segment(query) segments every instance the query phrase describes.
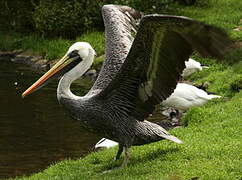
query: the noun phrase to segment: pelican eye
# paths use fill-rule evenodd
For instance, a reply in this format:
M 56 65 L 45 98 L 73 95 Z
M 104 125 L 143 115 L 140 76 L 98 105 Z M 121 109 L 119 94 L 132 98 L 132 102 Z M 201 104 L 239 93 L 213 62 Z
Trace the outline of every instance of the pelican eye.
M 68 54 L 69 58 L 73 58 L 77 59 L 81 61 L 82 60 L 79 54 L 78 55 L 78 50 L 74 50 L 72 51 Z

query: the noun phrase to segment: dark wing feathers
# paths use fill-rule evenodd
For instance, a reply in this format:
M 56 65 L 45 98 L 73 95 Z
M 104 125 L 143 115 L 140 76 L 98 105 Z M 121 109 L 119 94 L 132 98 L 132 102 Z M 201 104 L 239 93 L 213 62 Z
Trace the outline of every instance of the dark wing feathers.
M 159 15 L 149 15 L 143 17 L 140 23 L 139 29 L 127 57 L 120 70 L 109 84 L 98 96 L 98 97 L 106 100 L 112 102 L 112 106 L 116 106 L 123 113 L 134 117 L 139 120 L 142 120 L 154 111 L 154 106 L 158 104 L 169 96 L 174 90 L 182 72 L 185 66 L 184 61 L 187 60 L 194 50 L 196 50 L 203 56 L 213 56 L 217 57 L 221 56 L 224 50 L 230 43 L 229 39 L 225 33 L 218 29 L 198 22 L 188 18 L 183 17 Z
M 225 32 L 221 31 L 221 29 L 207 25 L 200 23 L 198 24 L 194 24 L 189 27 L 191 31 L 195 32 L 193 33 L 186 32 L 180 33 L 178 30 L 177 33 L 180 34 L 188 43 L 192 44 L 193 49 L 199 52 L 203 57 L 220 57 L 224 54 L 227 49 L 228 45 L 231 45 L 231 40 L 230 40 Z

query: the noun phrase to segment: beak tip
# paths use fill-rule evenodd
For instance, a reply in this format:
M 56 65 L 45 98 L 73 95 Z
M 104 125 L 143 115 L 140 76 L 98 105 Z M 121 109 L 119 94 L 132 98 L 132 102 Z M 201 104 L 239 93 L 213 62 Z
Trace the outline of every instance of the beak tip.
M 23 98 L 25 98 L 25 94 L 24 93 L 20 96 Z
M 26 91 L 22 93 L 21 97 L 24 98 L 29 94 L 27 90 Z

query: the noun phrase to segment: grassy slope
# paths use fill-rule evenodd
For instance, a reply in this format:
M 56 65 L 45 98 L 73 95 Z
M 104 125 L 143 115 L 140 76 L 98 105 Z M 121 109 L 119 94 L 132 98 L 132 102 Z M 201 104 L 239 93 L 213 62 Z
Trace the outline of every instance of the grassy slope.
M 186 179 L 194 177 L 199 177 L 202 179 L 239 179 L 241 176 L 241 163 L 240 159 L 241 155 L 241 134 L 239 130 L 239 120 L 242 116 L 241 112 L 242 104 L 242 91 L 228 101 L 219 101 L 210 103 L 203 107 L 191 109 L 185 119 L 189 121 L 189 126 L 171 131 L 186 142 L 184 145 L 178 145 L 167 141 L 163 141 L 139 147 L 133 147 L 132 154 L 128 168 L 122 169 L 117 169 L 103 174 L 103 172 L 120 165 L 121 162 L 115 163 L 111 162 L 117 149 L 106 150 L 99 153 L 93 153 L 82 159 L 78 160 L 66 160 L 54 165 L 42 173 L 36 174 L 28 178 L 22 178 L 31 180 L 42 179 L 63 179 L 67 180 L 72 179 L 161 179 L 174 176 Z
M 202 59 L 195 56 L 194 57 L 205 63 L 210 65 L 210 69 L 197 73 L 190 78 L 197 83 L 206 82 L 210 83 L 209 90 L 227 97 L 221 99 L 212 101 L 202 107 L 192 108 L 182 120 L 188 125 L 184 128 L 175 129 L 170 132 L 184 140 L 185 144 L 179 145 L 167 141 L 163 141 L 143 146 L 132 148 L 132 155 L 128 167 L 124 169 L 117 169 L 103 173 L 106 171 L 121 164 L 122 160 L 118 162 L 111 162 L 117 149 L 115 148 L 91 154 L 80 160 L 66 160 L 56 164 L 42 172 L 29 177 L 17 178 L 34 180 L 41 179 L 66 179 L 64 180 L 73 179 L 188 179 L 198 177 L 202 179 L 241 179 L 242 174 L 241 169 L 241 157 L 242 153 L 241 140 L 241 131 L 239 127 L 241 123 L 242 113 L 242 94 L 241 90 L 242 86 L 242 63 L 235 63 L 232 67 L 225 64 L 217 64 L 208 59 Z M 242 40 L 242 33 L 231 30 L 239 25 L 241 17 L 239 16 L 241 4 L 240 0 L 211 0 L 211 7 L 207 8 L 197 8 L 187 7 L 176 13 L 196 18 L 205 22 L 225 28 L 234 39 Z M 242 57 L 235 54 L 233 58 L 237 60 Z
M 22 50 L 26 52 L 24 53 L 27 53 L 35 55 L 40 55 L 44 58 L 48 60 L 59 59 L 64 55 L 70 45 L 75 42 L 80 41 L 84 41 L 88 42 L 92 45 L 95 50 L 97 54 L 97 56 L 100 56 L 100 57 L 96 59 L 93 65 L 94 69 L 99 69 L 103 60 L 102 56 L 104 53 L 104 33 L 102 32 L 92 32 L 84 34 L 83 34 L 72 41 L 66 39 L 60 38 L 49 39 L 45 39 L 33 34 L 34 35 L 28 35 L 24 36 L 20 34 L 11 32 L 5 33 L 7 32 L 1 32 L 0 35 L 0 50 L 6 51 L 17 50 Z
M 89 42 L 93 46 L 96 51 L 98 56 L 104 54 L 104 33 L 102 32 L 92 32 L 84 34 L 76 38 L 75 40 L 71 41 L 66 39 L 60 38 L 48 39 L 42 38 L 36 35 L 28 35 L 24 36 L 20 34 L 11 32 L 1 32 L 0 39 L 0 49 L 5 50 L 17 50 L 22 49 L 20 50 L 28 51 L 33 54 L 37 54 L 41 55 L 47 59 L 54 59 L 61 58 L 67 50 L 68 47 L 73 43 L 77 41 L 85 41 Z

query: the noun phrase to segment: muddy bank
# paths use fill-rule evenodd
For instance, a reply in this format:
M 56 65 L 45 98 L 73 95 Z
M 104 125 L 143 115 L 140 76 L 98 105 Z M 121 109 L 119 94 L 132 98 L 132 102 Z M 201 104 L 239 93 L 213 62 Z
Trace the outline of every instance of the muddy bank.
M 41 56 L 37 55 L 32 55 L 20 50 L 15 50 L 17 51 L 0 51 L 0 60 L 9 60 L 13 62 L 25 64 L 31 67 L 33 70 L 38 71 L 47 71 L 52 65 L 55 61 L 50 61 L 45 59 Z

